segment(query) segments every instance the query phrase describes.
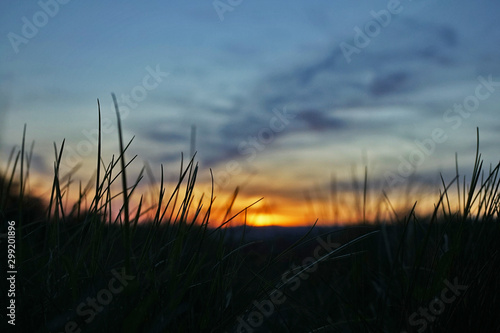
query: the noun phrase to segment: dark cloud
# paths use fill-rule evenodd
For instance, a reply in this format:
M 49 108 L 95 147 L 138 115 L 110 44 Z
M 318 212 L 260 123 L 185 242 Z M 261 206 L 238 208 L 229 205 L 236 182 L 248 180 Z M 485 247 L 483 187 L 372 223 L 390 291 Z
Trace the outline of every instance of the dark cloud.
M 442 26 L 436 29 L 442 41 L 444 42 L 445 46 L 452 47 L 454 47 L 458 45 L 458 36 L 456 31 L 450 27 Z
M 383 74 L 373 80 L 369 87 L 370 93 L 375 96 L 379 96 L 394 93 L 400 91 L 404 91 L 408 84 L 410 77 L 409 73 L 401 72 L 394 72 L 396 73 Z
M 193 101 L 178 101 L 177 106 L 182 107 L 179 103 L 185 103 L 185 108 L 192 110 L 200 109 L 223 121 L 219 122 L 198 124 L 203 134 L 197 142 L 198 159 L 207 166 L 213 167 L 233 159 L 245 159 L 238 147 L 250 137 L 269 127 L 269 122 L 273 115 L 272 110 L 287 108 L 293 111 L 296 116 L 283 132 L 276 133 L 276 137 L 294 135 L 294 133 L 340 131 L 359 125 L 346 123 L 335 116 L 336 110 L 368 106 L 392 106 L 400 104 L 412 104 L 407 99 L 408 93 L 425 85 L 434 83 L 427 78 L 426 72 L 431 64 L 452 64 L 448 50 L 457 46 L 459 41 L 456 31 L 446 26 L 432 25 L 412 19 L 401 19 L 394 21 L 377 36 L 375 41 L 353 57 L 352 63 L 347 63 L 337 41 L 326 54 L 320 54 L 309 60 L 278 72 L 265 74 L 255 85 L 246 99 L 236 96 L 228 98 L 229 103 L 223 107 L 215 105 L 193 105 Z M 158 130 L 147 131 L 146 137 L 159 142 L 187 142 L 188 137 L 175 131 L 169 134 Z M 230 51 L 235 54 L 246 54 L 247 50 L 237 45 L 229 45 Z M 370 124 L 371 126 L 389 128 L 394 125 L 388 118 L 387 121 Z M 179 157 L 161 155 L 164 160 L 173 160 Z M 352 35 L 345 39 L 352 43 Z M 265 149 L 274 149 L 271 144 Z
M 226 145 L 225 147 L 221 147 L 221 145 L 217 145 L 217 149 L 213 149 L 209 151 L 203 151 L 203 153 L 199 155 L 199 158 L 204 167 L 214 167 L 220 164 L 234 160 L 240 160 L 243 156 L 237 149 L 238 145 L 235 141 L 234 145 Z
M 347 62 L 339 46 L 340 42 L 334 44 L 329 52 L 285 72 L 270 74 L 258 87 L 255 94 L 266 108 L 289 104 L 297 105 L 299 109 L 331 110 L 341 108 L 381 104 L 377 99 L 384 96 L 383 104 L 392 99 L 396 104 L 400 95 L 418 89 L 426 84 L 432 84 L 433 75 L 428 76 L 429 66 L 453 65 L 454 52 L 449 51 L 459 44 L 458 33 L 453 29 L 446 26 L 433 25 L 412 19 L 394 20 L 391 25 L 380 32 L 366 48 L 361 49 L 359 54 L 354 54 L 351 64 Z M 344 40 L 352 44 L 353 36 L 349 36 Z
M 232 121 L 228 122 L 220 127 L 217 134 L 221 135 L 224 141 L 235 141 L 240 140 L 249 135 L 254 135 L 258 133 L 261 129 L 267 126 L 266 121 L 265 114 L 265 110 L 249 110 L 241 114 L 237 118 L 230 117 L 236 121 Z
M 307 131 L 316 131 L 320 132 L 333 129 L 337 129 L 341 128 L 346 125 L 341 121 L 337 119 L 330 117 L 323 112 L 316 110 L 309 110 L 305 111 L 302 111 L 297 114 L 297 120 L 301 121 L 305 126 Z
M 165 164 L 170 163 L 175 163 L 180 162 L 183 157 L 185 163 L 190 157 L 185 154 L 183 155 L 182 156 L 180 152 L 161 152 L 163 153 L 156 154 L 152 154 L 151 161 L 155 165 L 157 165 L 161 163 Z
M 170 131 L 171 130 L 145 129 L 140 132 L 142 132 L 141 136 L 156 142 L 164 143 L 166 144 L 173 143 L 177 143 L 181 142 L 184 143 L 188 142 L 189 138 L 187 134 L 182 134 Z
M 344 60 L 343 54 L 340 49 L 336 47 L 327 55 L 315 63 L 309 65 L 302 68 L 298 68 L 295 74 L 298 82 L 303 86 L 311 82 L 314 77 L 320 73 L 324 73 L 326 71 L 333 71 L 340 62 Z

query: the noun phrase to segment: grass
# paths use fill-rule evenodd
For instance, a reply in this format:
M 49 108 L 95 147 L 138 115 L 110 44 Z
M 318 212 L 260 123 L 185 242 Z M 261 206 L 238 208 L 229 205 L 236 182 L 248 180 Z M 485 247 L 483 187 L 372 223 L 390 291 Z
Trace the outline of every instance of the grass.
M 184 166 L 182 159 L 178 183 L 169 195 L 164 185 L 163 166 L 155 204 L 146 208 L 145 199 L 136 192 L 145 172 L 145 167 L 130 186 L 127 170 L 136 157 L 127 159 L 126 153 L 133 140 L 124 143 L 118 109 L 115 102 L 118 125 L 119 154 L 106 164 L 102 155 L 100 134 L 97 144 L 95 184 L 79 185 L 79 198 L 69 210 L 65 204 L 71 180 L 61 174 L 61 160 L 64 153 L 64 140 L 60 148 L 54 147 L 55 158 L 53 184 L 48 205 L 27 193 L 32 150 L 25 147 L 25 127 L 20 150 L 13 149 L 0 180 L 0 200 L 1 232 L 6 233 L 8 220 L 16 220 L 16 267 L 18 271 L 16 289 L 16 327 L 29 332 L 223 332 L 437 332 L 463 331 L 465 327 L 484 332 L 500 331 L 500 326 L 495 319 L 500 298 L 500 280 L 494 277 L 499 263 L 499 164 L 485 172 L 479 152 L 479 132 L 477 153 L 470 182 L 457 176 L 447 184 L 443 178 L 443 188 L 431 216 L 418 216 L 415 212 L 416 202 L 404 217 L 394 214 L 394 223 L 366 224 L 337 230 L 315 227 L 299 239 L 276 239 L 272 242 L 247 241 L 244 232 L 236 238 L 226 226 L 237 217 L 245 221 L 246 209 L 233 216 L 226 215 L 217 228 L 209 227 L 215 195 L 211 193 L 205 208 L 203 198 L 194 198 L 198 167 L 194 157 Z M 366 222 L 366 170 L 360 215 Z M 452 187 L 457 189 L 457 206 L 450 203 Z M 140 196 L 137 207 L 131 208 L 132 196 Z M 464 286 L 453 295 L 449 284 Z M 3 311 L 1 315 L 3 326 L 8 319 Z M 337 244 L 325 250 L 320 244 Z M 116 193 L 115 186 L 120 180 L 120 190 Z M 1 270 L 7 271 L 3 257 Z M 8 289 L 4 278 L 1 285 Z M 237 189 L 230 204 L 236 199 Z M 100 106 L 98 112 L 100 133 Z

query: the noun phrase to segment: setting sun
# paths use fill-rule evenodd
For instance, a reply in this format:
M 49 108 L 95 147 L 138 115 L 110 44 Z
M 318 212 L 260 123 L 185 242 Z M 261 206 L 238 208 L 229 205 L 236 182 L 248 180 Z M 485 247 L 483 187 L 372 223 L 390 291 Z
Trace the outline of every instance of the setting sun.
M 276 218 L 273 214 L 258 214 L 254 216 L 255 217 L 249 219 L 249 225 L 261 227 L 259 226 L 268 226 L 275 225 L 279 224 Z
M 37 0 L 0 2 L 0 54 L 0 245 L 4 270 L 3 324 L 23 332 L 413 332 L 460 332 L 470 327 L 482 332 L 500 332 L 493 310 L 499 306 L 500 282 L 494 271 L 500 264 L 500 168 L 498 164 L 500 89 L 500 0 L 269 1 L 219 0 L 207 1 L 99 1 Z

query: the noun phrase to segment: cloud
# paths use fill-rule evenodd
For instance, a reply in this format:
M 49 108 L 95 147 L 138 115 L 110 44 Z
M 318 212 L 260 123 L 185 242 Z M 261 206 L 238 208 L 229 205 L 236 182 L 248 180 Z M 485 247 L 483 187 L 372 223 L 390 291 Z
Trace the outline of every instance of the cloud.
M 315 109 L 312 110 L 306 110 L 302 111 L 297 114 L 297 120 L 301 121 L 304 126 L 305 124 L 305 130 L 309 131 L 320 132 L 333 129 L 339 129 L 346 125 L 341 120 L 330 117 L 323 112 Z
M 167 144 L 175 144 L 181 142 L 188 142 L 189 138 L 185 133 L 178 133 L 168 130 L 152 129 L 154 130 L 143 130 L 142 135 L 143 137 L 150 140 Z
M 422 72 L 429 62 L 435 62 L 438 57 L 444 58 L 442 48 L 456 47 L 458 39 L 454 30 L 450 28 L 425 26 L 418 41 L 414 43 L 407 43 L 405 47 L 389 51 L 384 50 L 384 43 L 399 43 L 390 36 L 384 40 L 383 31 L 380 37 L 381 43 L 363 51 L 357 64 L 347 65 L 338 44 L 333 45 L 327 54 L 318 54 L 312 59 L 275 73 L 266 73 L 256 82 L 247 99 L 235 98 L 230 100 L 231 106 L 226 108 L 211 107 L 209 113 L 225 116 L 223 122 L 212 129 L 216 135 L 200 142 L 198 150 L 204 152 L 200 157 L 204 163 L 210 166 L 221 164 L 228 160 L 242 158 L 237 146 L 250 136 L 255 136 L 264 128 L 268 127 L 273 109 L 289 108 L 297 116 L 280 136 L 290 136 L 296 133 L 309 132 L 314 135 L 335 130 L 336 133 L 360 125 L 347 123 L 335 115 L 337 110 L 367 106 L 393 106 L 403 102 L 408 103 L 407 94 L 420 88 L 425 83 Z M 413 21 L 399 23 L 393 23 L 399 31 L 398 38 L 406 40 L 419 23 Z M 376 124 L 388 128 L 394 125 L 389 118 Z M 271 143 L 266 149 L 274 149 Z M 209 123 L 201 125 L 210 127 Z M 428 52 L 423 57 L 422 52 Z
M 181 153 L 179 152 L 161 152 L 159 153 L 155 153 L 151 154 L 150 159 L 151 162 L 155 165 L 160 164 L 179 163 L 181 160 Z M 191 157 L 184 154 L 183 159 L 185 163 L 189 161 Z
M 455 27 L 438 23 L 430 23 L 425 20 L 401 17 L 382 30 L 380 34 L 348 64 L 339 47 L 340 40 L 336 40 L 327 52 L 318 53 L 288 67 L 283 67 L 273 72 L 262 72 L 246 95 L 226 95 L 223 103 L 189 99 L 176 100 L 176 108 L 189 110 L 189 118 L 195 120 L 199 130 L 197 143 L 198 159 L 207 167 L 222 166 L 230 160 L 241 160 L 245 158 L 238 149 L 239 145 L 250 137 L 255 136 L 263 129 L 268 128 L 273 109 L 289 108 L 296 116 L 283 131 L 275 135 L 280 139 L 281 145 L 270 144 L 266 146 L 266 154 L 276 149 L 294 149 L 286 144 L 286 140 L 294 135 L 308 133 L 312 136 L 321 135 L 327 137 L 342 135 L 345 140 L 355 143 L 363 133 L 388 133 L 402 125 L 407 127 L 418 121 L 431 121 L 436 109 L 445 109 L 438 103 L 431 104 L 423 97 L 418 97 L 415 92 L 433 89 L 436 93 L 452 80 L 469 79 L 469 74 L 460 67 L 462 59 L 459 50 L 462 46 L 460 31 Z M 189 139 L 175 131 L 169 136 L 160 131 L 154 130 L 147 137 L 158 142 L 169 140 L 185 142 Z M 225 51 L 236 57 L 245 57 L 246 51 L 237 44 L 228 44 Z M 358 109 L 371 110 L 362 117 L 341 117 L 338 112 Z M 419 110 L 425 117 L 404 118 L 408 109 Z M 383 112 L 389 109 L 400 109 L 404 119 L 398 116 L 388 116 Z M 396 135 L 403 135 L 407 132 L 397 131 Z M 321 144 L 321 140 L 315 140 L 314 145 Z M 346 41 L 352 39 L 350 35 L 345 37 Z M 164 159 L 175 159 L 169 155 Z M 202 120 L 196 118 L 203 114 Z M 409 140 L 413 134 L 407 134 Z
M 407 90 L 412 87 L 409 85 L 410 77 L 408 73 L 401 71 L 392 73 L 382 74 L 378 76 L 370 83 L 369 88 L 370 93 L 375 96 L 380 96 L 388 94 L 392 94 L 401 91 Z

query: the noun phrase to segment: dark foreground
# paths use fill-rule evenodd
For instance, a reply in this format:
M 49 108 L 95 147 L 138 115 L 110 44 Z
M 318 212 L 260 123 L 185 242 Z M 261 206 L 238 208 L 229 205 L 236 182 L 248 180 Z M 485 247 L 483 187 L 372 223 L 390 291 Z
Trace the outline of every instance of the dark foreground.
M 417 220 L 390 226 L 362 226 L 346 228 L 319 228 L 306 235 L 307 229 L 246 229 L 246 236 L 241 228 L 213 230 L 197 225 L 178 224 L 168 225 L 137 225 L 132 232 L 130 263 L 126 262 L 121 226 L 99 223 L 95 217 L 79 222 L 62 224 L 32 223 L 23 228 L 23 238 L 16 243 L 17 269 L 15 288 L 15 330 L 26 332 L 406 332 L 437 332 L 468 331 L 494 332 L 500 329 L 497 316 L 500 305 L 500 280 L 495 276 L 500 263 L 500 225 L 498 219 L 487 221 L 462 221 L 457 218 L 431 224 Z M 6 325 L 10 319 L 3 310 L 2 325 L 13 330 L 13 325 Z M 9 290 L 9 280 L 2 279 L 2 292 Z M 1 238 L 1 246 L 5 254 L 7 239 Z M 5 273 L 7 259 L 4 254 L 1 269 Z M 7 309 L 6 299 L 2 297 L 2 308 Z

